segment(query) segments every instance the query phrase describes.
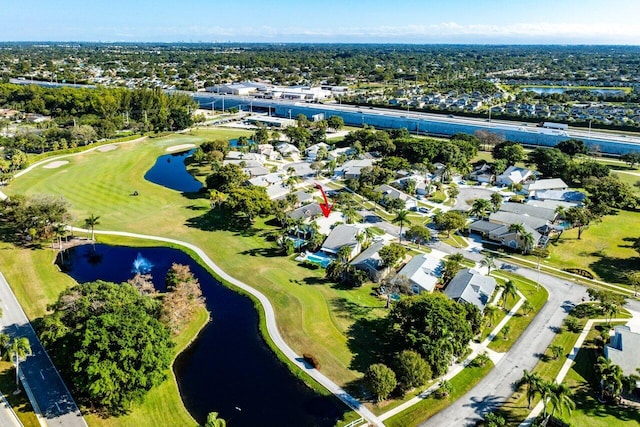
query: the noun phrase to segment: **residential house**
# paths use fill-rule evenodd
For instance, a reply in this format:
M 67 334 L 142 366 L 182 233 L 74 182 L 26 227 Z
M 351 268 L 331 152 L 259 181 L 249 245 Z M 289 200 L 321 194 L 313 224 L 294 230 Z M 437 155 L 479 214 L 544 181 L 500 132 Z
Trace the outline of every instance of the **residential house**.
M 409 195 L 387 184 L 379 185 L 375 190 L 377 192 L 381 192 L 383 200 L 382 204 L 384 204 L 384 199 L 399 199 L 405 202 L 405 205 L 411 198 Z
M 542 219 L 549 222 L 553 222 L 557 219 L 557 214 L 554 209 L 550 209 L 527 204 L 507 202 L 502 204 L 498 213 L 503 212 L 507 212 L 516 214 L 522 217 L 530 217 Z
M 284 185 L 283 180 L 283 175 L 279 173 L 269 173 L 267 174 L 251 178 L 246 183 L 257 186 L 264 187 L 270 199 L 275 199 L 283 197 L 288 193 L 289 189 Z
M 534 172 L 528 169 L 515 166 L 509 166 L 504 172 L 496 177 L 496 184 L 499 185 L 508 186 L 516 184 L 524 183 L 534 178 Z
M 389 273 L 390 268 L 383 263 L 379 255 L 379 251 L 385 246 L 385 241 L 373 242 L 367 249 L 366 249 L 359 254 L 356 258 L 351 261 L 350 265 L 357 269 L 364 271 L 369 275 L 369 277 L 373 282 L 378 283 Z
M 624 375 L 638 375 L 637 369 L 640 368 L 640 334 L 631 331 L 628 326 L 616 326 L 614 329 L 614 335 L 610 338 L 610 342 L 604 348 L 604 354 L 612 363 L 621 367 Z M 636 388 L 640 388 L 640 381 L 636 381 Z
M 281 158 L 281 155 L 275 149 L 273 145 L 271 144 L 259 144 L 256 148 L 258 154 L 259 154 L 265 157 L 265 159 L 270 160 L 277 160 Z
M 468 175 L 468 179 L 481 183 L 491 183 L 495 177 L 493 173 L 492 168 L 488 163 L 485 163 L 475 169 Z
M 323 212 L 321 208 L 318 203 L 311 203 L 302 206 L 292 211 L 288 215 L 288 217 L 294 220 L 303 219 L 307 219 L 307 218 L 311 219 L 322 216 Z
M 558 178 L 554 178 L 550 179 L 542 179 L 531 182 L 524 185 L 524 190 L 528 193 L 529 197 L 535 197 L 537 191 L 554 190 L 567 190 L 568 186 L 562 179 Z
M 445 294 L 450 298 L 457 302 L 466 302 L 475 305 L 482 312 L 489 301 L 497 285 L 495 279 L 489 276 L 484 276 L 478 272 L 472 269 L 467 268 L 459 271 L 450 282 L 445 289 Z
M 315 176 L 315 171 L 310 167 L 309 163 L 303 162 L 299 162 L 295 163 L 290 163 L 285 166 L 285 171 L 291 174 L 300 178 L 311 178 Z
M 397 274 L 395 279 L 397 280 L 402 277 L 408 280 L 413 292 L 417 294 L 424 292 L 432 292 L 436 286 L 441 277 L 443 266 L 443 259 L 437 258 L 430 254 L 422 254 L 413 257 Z
M 582 192 L 578 191 L 568 190 L 537 190 L 534 198 L 538 201 L 544 201 L 548 200 L 569 202 L 572 203 L 579 204 L 583 203 L 586 198 L 586 194 Z
M 374 159 L 360 159 L 356 160 L 350 160 L 346 162 L 340 167 L 335 169 L 334 174 L 337 178 L 341 177 L 345 179 L 355 179 L 360 178 L 361 170 L 366 167 L 371 167 L 374 163 Z
M 298 148 L 292 144 L 288 143 L 281 143 L 276 146 L 276 150 L 284 157 L 290 157 L 294 159 L 295 160 L 299 160 L 300 158 L 300 152 Z
M 265 156 L 258 153 L 247 152 L 247 153 L 231 150 L 226 155 L 225 159 L 229 160 L 248 161 L 256 161 L 261 163 L 261 166 L 266 160 Z
M 359 228 L 353 225 L 341 224 L 334 228 L 325 240 L 320 250 L 329 254 L 337 254 L 341 247 L 347 246 L 351 248 L 349 259 L 353 258 L 360 250 L 361 246 L 360 242 L 358 240 L 358 235 L 363 231 Z
M 312 145 L 305 150 L 306 160 L 306 161 L 310 163 L 316 161 L 318 153 L 321 149 L 324 149 L 326 153 L 327 152 L 328 152 L 329 145 L 325 143 L 321 142 L 316 144 Z

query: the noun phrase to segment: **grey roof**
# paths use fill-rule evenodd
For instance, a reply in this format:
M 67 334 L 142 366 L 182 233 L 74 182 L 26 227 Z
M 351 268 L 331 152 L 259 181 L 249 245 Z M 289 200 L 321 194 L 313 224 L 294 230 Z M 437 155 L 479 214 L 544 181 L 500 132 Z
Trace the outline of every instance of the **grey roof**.
M 527 204 L 543 208 L 556 210 L 559 206 L 567 209 L 571 207 L 575 207 L 581 204 L 577 202 L 571 202 L 556 200 L 538 200 L 534 199 L 529 201 L 528 199 Z
M 527 191 L 550 190 L 559 190 L 568 188 L 568 186 L 562 179 L 558 178 L 554 178 L 550 179 L 543 179 L 532 182 L 525 185 L 524 188 Z
M 294 220 L 302 218 L 310 218 L 316 216 L 322 215 L 323 213 L 318 203 L 312 203 L 300 207 L 294 210 L 287 215 Z
M 381 248 L 385 246 L 384 240 L 379 242 L 375 242 L 369 246 L 366 250 L 362 251 L 356 258 L 351 261 L 351 265 L 356 266 L 365 265 L 376 270 L 384 267 L 378 253 Z
M 579 191 L 569 190 L 538 190 L 535 194 L 536 199 L 543 200 L 554 200 L 570 202 L 582 202 L 586 198 L 586 194 Z
M 392 199 L 400 199 L 406 201 L 411 197 L 403 192 L 393 187 L 386 184 L 382 184 L 374 190 L 379 192 L 388 197 Z
M 352 175 L 358 175 L 361 173 L 361 169 L 372 166 L 374 162 L 372 159 L 360 159 L 358 160 L 350 160 L 346 162 L 340 167 L 335 170 L 335 174 Z
M 293 168 L 294 172 L 294 175 L 299 177 L 312 176 L 316 173 L 310 166 L 309 163 L 303 162 L 299 162 L 297 163 L 290 163 L 285 166 L 285 171 L 289 171 L 289 168 Z
M 553 221 L 557 216 L 556 212 L 552 209 L 545 208 L 536 206 L 529 204 L 515 203 L 511 202 L 507 202 L 502 204 L 499 211 L 503 212 L 507 212 L 514 213 L 519 215 L 539 218 L 543 219 L 547 221 Z
M 615 329 L 615 335 L 612 337 L 609 345 L 605 346 L 605 356 L 611 360 L 611 362 L 621 367 L 625 375 L 636 374 L 637 376 L 636 368 L 640 368 L 640 359 L 638 356 L 640 353 L 640 334 L 633 332 L 626 326 L 617 326 Z
M 503 224 L 493 223 L 486 220 L 479 220 L 474 222 L 469 226 L 469 230 L 471 231 L 480 233 L 491 232 L 499 228 L 504 226 Z
M 323 244 L 321 249 L 326 252 L 337 253 L 340 248 L 347 245 L 354 247 L 359 244 L 356 238 L 360 231 L 358 227 L 352 225 L 340 224 L 333 229 Z
M 482 275 L 474 270 L 467 268 L 458 272 L 445 289 L 445 294 L 455 301 L 464 301 L 472 304 L 476 306 L 482 311 L 489 300 L 495 289 L 496 285 L 496 281 L 491 277 Z
M 517 213 L 505 212 L 500 211 L 491 214 L 489 218 L 490 222 L 498 223 L 506 225 L 519 224 L 525 224 L 533 229 L 537 229 L 547 224 L 547 222 L 545 219 L 523 215 L 515 214 Z
M 262 163 L 256 160 L 235 160 L 231 159 L 233 160 L 225 160 L 221 163 L 224 165 L 231 165 L 231 164 L 245 167 L 246 168 L 260 168 L 262 167 Z

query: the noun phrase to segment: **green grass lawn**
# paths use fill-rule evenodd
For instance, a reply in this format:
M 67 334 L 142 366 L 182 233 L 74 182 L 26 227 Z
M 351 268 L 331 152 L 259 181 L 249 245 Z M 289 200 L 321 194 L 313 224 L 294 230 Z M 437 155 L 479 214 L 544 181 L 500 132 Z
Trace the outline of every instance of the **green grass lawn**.
M 3 189 L 8 195 L 49 193 L 64 196 L 70 203 L 70 211 L 75 217 L 74 224 L 80 226 L 91 213 L 100 216 L 99 229 L 117 230 L 177 238 L 198 245 L 228 273 L 263 292 L 275 307 L 279 329 L 287 343 L 298 353 L 310 352 L 320 360 L 324 374 L 343 385 L 360 378 L 362 374 L 351 369 L 352 352 L 348 345 L 347 330 L 359 316 L 379 316 L 384 314 L 383 304 L 366 286 L 357 291 L 342 290 L 324 280 L 324 269 L 306 269 L 286 257 L 276 256 L 273 243 L 267 241 L 266 235 L 276 228 L 259 218 L 250 229 L 236 229 L 219 215 L 210 212 L 208 200 L 197 195 L 185 195 L 145 181 L 143 177 L 158 156 L 166 153 L 166 148 L 175 145 L 201 142 L 207 138 L 227 138 L 233 130 L 218 131 L 196 130 L 193 135 L 173 135 L 120 146 L 115 151 L 86 153 L 69 159 L 70 163 L 57 169 L 38 168 L 19 178 Z M 59 292 L 72 283 L 70 279 L 56 272 L 52 264 L 54 253 L 50 250 L 22 251 L 3 246 L 0 268 L 8 278 L 31 319 L 40 317 Z M 138 197 L 129 196 L 134 189 L 140 193 Z M 99 241 L 108 240 L 98 236 Z
M 449 405 L 462 396 L 471 389 L 483 378 L 489 373 L 494 366 L 492 362 L 488 362 L 484 367 L 468 366 L 457 375 L 450 380 L 453 390 L 449 397 L 443 399 L 439 399 L 432 395 L 397 415 L 385 420 L 385 425 L 391 427 L 396 426 L 400 427 L 415 426 L 426 420 Z
M 508 324 L 511 328 L 505 340 L 500 333 L 489 345 L 490 349 L 500 352 L 504 352 L 508 351 L 521 335 L 546 302 L 548 298 L 548 292 L 543 286 L 537 287 L 535 283 L 523 277 L 507 272 L 501 271 L 493 274 L 497 277 L 512 280 L 520 291 L 533 306 L 533 310 L 526 315 L 524 311 L 521 307 L 515 315 L 509 320 Z M 512 300 L 511 304 L 515 304 L 517 300 Z M 513 307 L 508 305 L 508 309 Z
M 593 368 L 598 357 L 601 353 L 595 340 L 599 333 L 594 327 L 589 333 L 564 381 L 572 390 L 576 408 L 570 415 L 565 414 L 559 417 L 573 425 L 586 425 L 598 427 L 612 427 L 634 425 L 640 424 L 640 411 L 634 408 L 600 403 L 597 399 L 598 394 L 596 374 Z
M 619 211 L 614 215 L 607 215 L 599 222 L 592 223 L 588 229 L 584 231 L 580 240 L 577 239 L 577 230 L 573 229 L 564 232 L 558 242 L 552 241 L 550 258 L 546 264 L 559 268 L 566 268 L 570 267 L 586 269 L 602 280 L 615 283 L 626 284 L 625 275 L 629 271 L 637 269 L 640 259 L 637 252 L 631 247 L 632 239 L 640 237 L 638 226 L 640 222 L 640 212 Z
M 0 390 L 24 426 L 25 427 L 39 427 L 40 424 L 30 403 L 26 393 L 23 391 L 18 394 L 13 394 L 16 389 L 15 378 L 15 368 L 13 364 L 7 361 L 0 361 Z

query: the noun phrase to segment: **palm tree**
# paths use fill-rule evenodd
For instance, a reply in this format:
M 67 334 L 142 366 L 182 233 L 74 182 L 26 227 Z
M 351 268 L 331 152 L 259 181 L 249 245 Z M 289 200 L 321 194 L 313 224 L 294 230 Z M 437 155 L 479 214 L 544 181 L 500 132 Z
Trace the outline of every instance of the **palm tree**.
M 543 380 L 538 374 L 523 370 L 523 377 L 518 381 L 519 386 L 527 386 L 527 400 L 528 404 L 527 408 L 530 409 L 531 405 L 531 401 L 535 398 L 536 394 L 540 393 L 540 385 Z
M 490 304 L 485 306 L 484 313 L 485 318 L 488 320 L 488 327 L 492 327 L 493 326 L 493 322 L 495 319 L 495 317 L 498 312 L 498 307 L 492 304 Z
M 489 254 L 488 254 L 481 260 L 481 264 L 482 266 L 486 266 L 488 269 L 488 273 L 486 274 L 490 275 L 492 267 L 494 270 L 496 267 L 495 261 L 495 257 L 493 255 Z
M 523 302 L 522 308 L 525 315 L 525 316 L 529 314 L 533 309 L 534 308 L 530 301 L 527 299 Z
M 474 200 L 471 210 L 468 212 L 471 214 L 482 218 L 486 217 L 488 212 L 492 209 L 492 205 L 490 201 L 486 199 L 479 198 L 479 199 Z
M 607 324 L 610 325 L 611 323 L 611 319 L 618 313 L 619 309 L 618 305 L 615 302 L 606 300 L 601 302 L 600 307 L 602 311 L 605 315 L 607 320 Z
M 347 245 L 340 247 L 337 253 L 339 259 L 343 261 L 344 262 L 348 262 L 352 254 L 352 247 L 348 245 Z
M 525 232 L 522 236 L 523 246 L 523 250 L 524 254 L 527 254 L 533 247 L 535 243 L 535 239 L 532 233 L 530 232 Z
M 601 356 L 597 358 L 596 371 L 600 378 L 601 394 L 601 399 L 604 399 L 605 395 L 610 399 L 617 400 L 619 397 L 623 387 L 622 379 L 623 377 L 623 372 L 621 367 L 612 363 L 610 359 Z
M 571 390 L 566 384 L 560 384 L 552 383 L 551 388 L 551 393 L 550 398 L 552 406 L 551 418 L 555 414 L 556 410 L 559 410 L 559 413 L 563 413 L 566 408 L 571 415 L 571 411 L 575 408 L 575 403 L 572 399 L 572 395 Z
M 392 221 L 394 223 L 399 223 L 400 227 L 399 240 L 400 244 L 402 241 L 402 232 L 403 226 L 407 221 L 408 223 L 408 216 L 409 212 L 404 209 L 400 209 L 402 210 L 397 211 L 396 216 Z
M 547 409 L 548 403 L 551 398 L 552 392 L 552 388 L 555 382 L 551 381 L 548 381 L 541 379 L 538 385 L 538 393 L 540 394 L 543 401 L 543 418 L 546 419 L 547 417 Z
M 28 338 L 24 337 L 19 337 L 12 340 L 8 345 L 8 351 L 11 357 L 14 361 L 16 365 L 16 383 L 17 391 L 19 391 L 19 362 L 32 354 L 32 352 Z
M 503 196 L 498 192 L 493 192 L 490 197 L 490 201 L 493 207 L 494 212 L 498 211 L 501 205 L 503 200 Z
M 508 280 L 503 286 L 503 291 L 501 299 L 502 299 L 504 309 L 506 306 L 507 301 L 511 295 L 514 299 L 517 297 L 517 288 L 514 282 L 510 280 Z
M 66 236 L 67 228 L 66 224 L 60 223 L 59 223 L 54 226 L 53 230 L 54 234 L 57 239 L 59 247 L 59 250 L 62 250 L 62 237 Z
M 91 240 L 95 240 L 94 231 L 95 226 L 100 224 L 99 219 L 100 217 L 93 214 L 90 214 L 90 216 L 84 220 L 85 225 L 91 232 Z

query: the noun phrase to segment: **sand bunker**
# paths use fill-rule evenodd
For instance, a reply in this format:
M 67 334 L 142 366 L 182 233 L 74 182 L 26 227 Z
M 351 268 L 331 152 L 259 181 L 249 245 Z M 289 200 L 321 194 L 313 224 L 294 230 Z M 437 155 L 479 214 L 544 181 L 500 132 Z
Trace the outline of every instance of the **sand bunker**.
M 165 150 L 168 152 L 174 152 L 176 151 L 190 149 L 196 147 L 196 145 L 194 144 L 181 144 L 183 145 L 178 145 L 169 147 Z
M 102 152 L 107 152 L 115 150 L 117 147 L 116 145 L 110 144 L 109 145 L 105 145 L 98 148 L 97 147 L 97 151 Z
M 43 168 L 50 169 L 58 168 L 64 165 L 69 163 L 69 161 L 64 160 L 62 161 L 55 161 L 48 163 L 43 166 Z

